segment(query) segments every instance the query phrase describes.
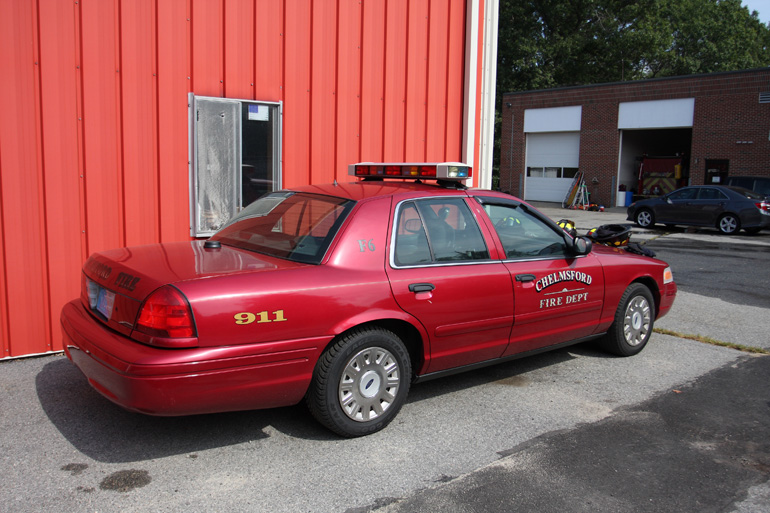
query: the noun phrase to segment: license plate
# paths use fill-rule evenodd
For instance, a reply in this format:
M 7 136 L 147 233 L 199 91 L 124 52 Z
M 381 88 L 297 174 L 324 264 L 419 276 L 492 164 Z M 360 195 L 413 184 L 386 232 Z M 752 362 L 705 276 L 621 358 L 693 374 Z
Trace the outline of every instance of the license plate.
M 98 298 L 96 308 L 98 312 L 105 316 L 106 319 L 110 319 L 113 308 L 115 297 L 115 293 L 105 289 L 101 288 L 100 289 L 98 294 Z

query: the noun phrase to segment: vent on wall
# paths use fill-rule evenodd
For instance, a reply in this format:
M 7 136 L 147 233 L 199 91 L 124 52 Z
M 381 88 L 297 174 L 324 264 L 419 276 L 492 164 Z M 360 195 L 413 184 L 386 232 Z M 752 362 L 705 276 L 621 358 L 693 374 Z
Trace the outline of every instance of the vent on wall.
M 762 92 L 760 93 L 759 94 L 759 103 L 761 104 L 766 103 L 770 103 L 770 92 Z

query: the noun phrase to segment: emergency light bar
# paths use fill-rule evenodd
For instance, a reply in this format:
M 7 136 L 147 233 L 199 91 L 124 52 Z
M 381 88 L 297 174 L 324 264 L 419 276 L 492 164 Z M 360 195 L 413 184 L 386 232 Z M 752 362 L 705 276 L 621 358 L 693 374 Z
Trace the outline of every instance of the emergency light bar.
M 349 165 L 349 175 L 361 178 L 372 178 L 381 179 L 385 178 L 406 179 L 464 180 L 472 177 L 472 168 L 462 163 L 359 163 Z

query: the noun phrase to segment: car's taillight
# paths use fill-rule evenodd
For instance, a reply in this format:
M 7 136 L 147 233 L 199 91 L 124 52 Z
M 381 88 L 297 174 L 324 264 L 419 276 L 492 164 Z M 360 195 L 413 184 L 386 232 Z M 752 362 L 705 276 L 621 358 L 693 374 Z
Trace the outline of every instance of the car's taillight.
M 763 202 L 759 202 L 755 203 L 755 206 L 759 209 L 761 213 L 766 215 L 770 215 L 770 203 L 766 201 L 761 201 Z
M 135 326 L 134 338 L 148 344 L 165 347 L 192 347 L 197 345 L 196 333 L 191 309 L 186 299 L 179 290 L 171 286 L 164 286 L 154 291 L 142 304 Z

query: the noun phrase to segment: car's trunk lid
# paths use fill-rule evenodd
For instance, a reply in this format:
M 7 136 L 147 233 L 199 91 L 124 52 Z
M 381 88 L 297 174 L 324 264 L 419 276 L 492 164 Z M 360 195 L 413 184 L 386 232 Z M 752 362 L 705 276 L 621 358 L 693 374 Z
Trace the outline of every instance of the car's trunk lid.
M 262 272 L 304 265 L 225 246 L 218 248 L 204 248 L 203 241 L 157 244 L 109 250 L 93 254 L 84 265 L 81 299 L 85 307 L 97 318 L 118 332 L 129 335 L 133 329 L 142 303 L 149 295 L 163 285 L 247 272 Z

